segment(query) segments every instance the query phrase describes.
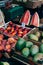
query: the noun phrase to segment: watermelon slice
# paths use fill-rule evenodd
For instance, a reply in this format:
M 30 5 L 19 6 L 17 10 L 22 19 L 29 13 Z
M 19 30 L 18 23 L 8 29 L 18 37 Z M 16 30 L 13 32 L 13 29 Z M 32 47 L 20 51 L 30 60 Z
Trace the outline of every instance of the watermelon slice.
M 39 18 L 39 16 L 37 12 L 36 11 L 32 18 L 30 25 L 32 25 L 38 27 L 39 27 L 39 21 L 40 23 Z
M 30 12 L 31 11 L 27 10 L 22 17 L 20 21 L 20 23 L 25 23 L 25 25 L 28 25 L 30 21 L 31 15 L 30 16 Z

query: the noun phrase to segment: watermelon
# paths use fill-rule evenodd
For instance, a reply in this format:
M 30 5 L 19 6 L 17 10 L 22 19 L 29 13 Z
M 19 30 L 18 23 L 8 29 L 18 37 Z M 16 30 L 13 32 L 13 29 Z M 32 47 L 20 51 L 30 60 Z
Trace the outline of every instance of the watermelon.
M 25 23 L 25 25 L 28 25 L 30 21 L 31 15 L 30 16 L 30 12 L 31 11 L 27 10 L 22 17 L 20 21 L 20 23 Z
M 24 48 L 26 43 L 24 39 L 23 38 L 19 38 L 17 42 L 15 47 L 16 49 L 16 50 L 20 51 Z
M 37 26 L 35 27 L 39 27 L 39 16 L 37 12 L 36 11 L 32 18 L 30 25 Z

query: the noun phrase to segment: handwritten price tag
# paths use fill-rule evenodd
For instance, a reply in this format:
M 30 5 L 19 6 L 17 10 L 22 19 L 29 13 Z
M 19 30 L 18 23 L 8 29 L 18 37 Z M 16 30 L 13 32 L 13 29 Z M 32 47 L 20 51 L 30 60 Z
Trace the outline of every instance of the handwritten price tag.
M 22 23 L 21 27 L 22 26 L 24 29 L 25 27 L 25 23 Z

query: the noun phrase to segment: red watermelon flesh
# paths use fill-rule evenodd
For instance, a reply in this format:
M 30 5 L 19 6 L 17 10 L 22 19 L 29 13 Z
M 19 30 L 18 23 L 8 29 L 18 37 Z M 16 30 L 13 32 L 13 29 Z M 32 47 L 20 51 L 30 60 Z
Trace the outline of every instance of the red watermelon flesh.
M 30 25 L 37 26 L 35 27 L 39 27 L 39 16 L 37 12 L 36 11 L 32 18 Z
M 22 17 L 20 21 L 20 23 L 25 23 L 25 25 L 28 25 L 30 21 L 31 15 L 30 16 L 30 12 L 31 11 L 27 10 Z

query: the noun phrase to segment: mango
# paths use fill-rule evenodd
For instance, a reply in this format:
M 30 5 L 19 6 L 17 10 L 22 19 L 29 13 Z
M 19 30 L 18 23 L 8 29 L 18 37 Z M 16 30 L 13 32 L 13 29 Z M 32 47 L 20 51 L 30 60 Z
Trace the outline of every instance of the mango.
M 33 40 L 38 41 L 38 37 L 37 36 L 33 34 L 29 34 L 28 37 L 29 38 Z
M 36 32 L 35 34 L 38 38 L 39 37 L 41 36 L 40 32 Z
M 43 61 L 43 53 L 38 53 L 34 56 L 33 61 L 36 62 L 37 62 L 41 60 Z
M 39 47 L 37 45 L 33 45 L 30 49 L 30 52 L 32 56 L 33 56 L 39 52 Z
M 33 44 L 32 42 L 28 41 L 26 43 L 26 48 L 30 48 Z
M 24 57 L 28 57 L 30 53 L 29 52 L 29 48 L 25 48 L 22 50 L 22 54 Z

